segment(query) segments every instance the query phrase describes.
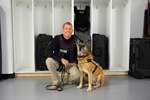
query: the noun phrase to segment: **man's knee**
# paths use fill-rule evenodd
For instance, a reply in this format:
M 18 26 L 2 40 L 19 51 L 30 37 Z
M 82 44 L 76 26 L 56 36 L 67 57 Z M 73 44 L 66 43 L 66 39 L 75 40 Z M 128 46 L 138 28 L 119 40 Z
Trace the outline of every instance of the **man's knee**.
M 50 62 L 52 58 L 48 57 L 45 62 L 46 64 L 50 63 Z
M 55 67 L 56 68 L 58 68 L 58 62 L 56 61 L 52 58 L 48 57 L 45 62 L 47 67 L 49 68 L 47 69 Z

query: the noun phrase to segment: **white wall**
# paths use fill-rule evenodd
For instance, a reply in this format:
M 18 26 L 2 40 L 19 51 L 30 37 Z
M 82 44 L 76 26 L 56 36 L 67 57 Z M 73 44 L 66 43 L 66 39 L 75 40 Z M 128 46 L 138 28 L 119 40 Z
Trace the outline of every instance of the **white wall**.
M 135 38 L 142 38 L 143 36 L 143 31 L 144 17 L 144 10 L 146 9 L 147 5 L 147 0 L 131 0 L 131 33 L 130 37 Z
M 13 73 L 13 48 L 12 31 L 12 21 L 11 4 L 11 0 L 0 0 L 0 6 L 1 22 L 1 26 L 2 24 L 1 28 L 2 34 L 1 32 L 2 44 L 2 73 L 5 74 L 9 74 Z M 147 0 L 131 0 L 131 34 L 130 34 L 132 38 L 138 37 L 142 37 L 143 35 L 143 31 L 144 15 L 144 11 L 146 8 L 147 4 Z
M 0 7 L 1 23 L 1 33 L 2 49 L 2 73 L 5 74 L 12 74 L 13 72 L 13 45 L 11 44 L 13 44 L 12 40 L 13 42 L 12 37 L 12 21 L 11 6 L 11 0 L 0 0 Z

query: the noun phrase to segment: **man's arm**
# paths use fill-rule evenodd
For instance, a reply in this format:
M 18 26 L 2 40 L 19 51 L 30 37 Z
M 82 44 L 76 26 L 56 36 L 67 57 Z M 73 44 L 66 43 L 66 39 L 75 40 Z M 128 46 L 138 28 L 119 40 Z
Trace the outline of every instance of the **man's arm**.
M 45 55 L 46 57 L 50 57 L 60 62 L 62 57 L 61 56 L 59 53 L 60 45 L 59 47 L 60 43 L 59 36 L 55 36 L 51 42 L 47 47 L 45 51 Z

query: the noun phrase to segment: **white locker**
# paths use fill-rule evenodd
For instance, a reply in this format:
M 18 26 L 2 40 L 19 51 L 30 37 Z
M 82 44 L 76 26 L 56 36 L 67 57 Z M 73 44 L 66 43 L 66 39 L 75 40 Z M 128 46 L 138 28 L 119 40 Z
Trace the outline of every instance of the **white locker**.
M 109 50 L 110 56 L 110 66 L 109 64 L 110 70 L 121 71 L 128 71 L 129 69 L 129 52 L 130 46 L 129 48 L 130 40 L 130 28 L 131 20 L 130 22 L 131 16 L 131 0 L 112 0 L 112 20 L 112 24 L 111 28 L 112 28 L 109 39 L 110 47 L 109 45 L 110 51 Z
M 33 17 L 33 1 L 31 0 L 13 0 L 13 18 L 13 31 L 14 49 L 14 68 L 16 73 L 19 72 L 33 72 L 34 70 L 34 65 L 35 67 L 34 60 L 34 38 Z
M 77 8 L 82 10 L 85 9 L 85 6 L 90 6 L 90 27 L 89 32 L 92 37 L 92 33 L 96 33 L 107 36 L 109 40 L 109 70 L 112 71 L 127 71 L 129 68 L 129 47 L 131 20 L 130 22 L 131 12 L 131 0 L 12 0 L 13 14 L 13 27 L 14 49 L 14 61 L 15 73 L 26 72 L 35 72 L 35 38 L 37 35 L 42 33 L 54 36 L 61 33 L 61 29 L 64 22 L 68 21 L 73 23 L 72 24 L 74 25 L 74 6 L 77 6 Z

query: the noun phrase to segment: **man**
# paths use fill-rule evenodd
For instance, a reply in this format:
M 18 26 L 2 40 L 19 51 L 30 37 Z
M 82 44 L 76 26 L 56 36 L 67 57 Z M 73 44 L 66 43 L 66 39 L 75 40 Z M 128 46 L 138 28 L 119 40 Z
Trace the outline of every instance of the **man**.
M 77 50 L 75 42 L 76 44 L 76 39 L 74 35 L 72 35 L 73 29 L 73 27 L 71 23 L 69 22 L 67 22 L 63 24 L 62 31 L 63 34 L 57 35 L 54 38 L 48 47 L 46 51 L 46 55 L 48 55 L 48 59 L 47 57 L 46 62 L 47 67 L 49 70 L 51 74 L 52 81 L 52 85 L 51 85 L 50 89 L 56 89 L 60 82 L 59 77 L 58 79 L 57 71 L 62 71 L 63 67 L 67 68 L 69 73 L 68 82 L 70 84 L 72 84 L 73 80 L 79 79 L 80 73 L 77 67 Z

